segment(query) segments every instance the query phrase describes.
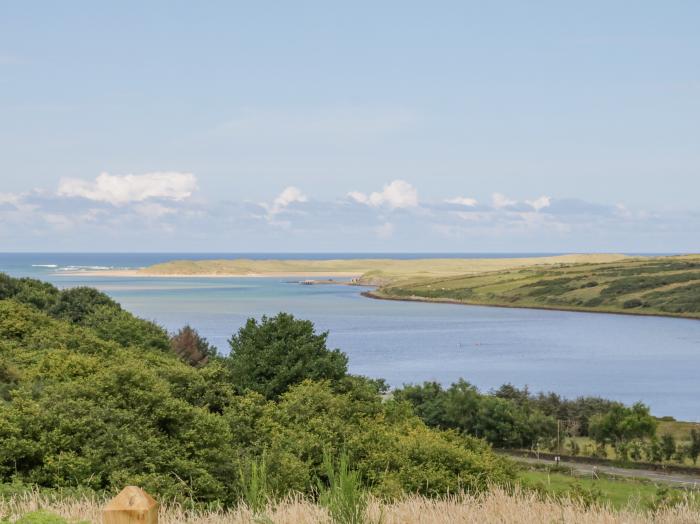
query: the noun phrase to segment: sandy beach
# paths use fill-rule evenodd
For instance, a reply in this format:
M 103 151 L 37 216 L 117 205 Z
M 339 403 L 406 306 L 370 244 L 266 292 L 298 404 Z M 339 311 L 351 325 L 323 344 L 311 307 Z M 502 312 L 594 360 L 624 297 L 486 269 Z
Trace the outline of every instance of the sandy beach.
M 59 276 L 69 276 L 73 277 L 77 276 L 94 277 L 126 277 L 133 278 L 137 277 L 152 278 L 323 278 L 356 278 L 361 276 L 362 272 L 334 272 L 330 271 L 316 272 L 311 271 L 297 272 L 276 272 L 254 273 L 246 272 L 236 273 L 232 272 L 220 273 L 166 273 L 152 272 L 145 269 L 116 269 L 112 270 L 68 271 L 55 272 L 54 275 Z

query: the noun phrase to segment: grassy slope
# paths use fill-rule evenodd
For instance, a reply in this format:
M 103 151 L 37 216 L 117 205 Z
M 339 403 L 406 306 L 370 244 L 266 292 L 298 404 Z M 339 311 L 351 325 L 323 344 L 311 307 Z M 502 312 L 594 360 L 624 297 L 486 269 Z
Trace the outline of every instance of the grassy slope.
M 696 429 L 700 430 L 700 423 L 681 421 L 676 421 L 658 420 L 658 424 L 655 437 L 660 438 L 664 435 L 668 434 L 673 436 L 679 446 L 687 445 L 690 441 L 690 433 L 691 429 Z M 585 456 L 590 455 L 597 445 L 591 438 L 583 436 L 573 438 L 578 445 L 581 451 L 581 456 Z M 681 462 L 675 460 L 661 462 L 665 464 L 693 467 L 699 466 L 700 462 L 695 465 L 690 458 L 686 456 Z M 606 444 L 605 448 L 608 459 L 613 460 L 617 459 L 614 447 Z M 565 438 L 562 448 L 565 455 L 569 453 L 569 442 L 572 438 Z
M 565 474 L 539 470 L 525 470 L 519 473 L 519 480 L 524 487 L 536 488 L 553 495 L 563 495 L 568 492 L 577 484 L 585 490 L 600 490 L 601 502 L 610 504 L 616 508 L 622 508 L 640 503 L 644 505 L 650 504 L 655 498 L 658 487 L 650 482 L 639 480 L 614 478 L 602 476 L 598 480 L 591 477 L 577 477 Z
M 700 318 L 700 255 L 670 257 L 630 258 L 599 262 L 579 262 L 546 266 L 533 266 L 495 271 L 487 273 L 446 277 L 405 279 L 388 283 L 370 295 L 380 298 L 386 298 L 459 302 L 467 304 L 544 308 L 607 312 L 665 315 Z

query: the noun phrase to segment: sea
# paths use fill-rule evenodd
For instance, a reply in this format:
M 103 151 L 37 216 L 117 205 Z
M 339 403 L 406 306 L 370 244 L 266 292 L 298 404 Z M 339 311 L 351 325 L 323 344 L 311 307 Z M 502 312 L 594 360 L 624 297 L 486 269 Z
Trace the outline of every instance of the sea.
M 649 405 L 654 415 L 700 422 L 700 321 L 687 319 L 377 300 L 363 297 L 360 293 L 367 288 L 338 285 L 300 285 L 291 278 L 171 278 L 117 277 L 99 275 L 100 270 L 137 268 L 176 259 L 248 258 L 255 259 L 291 259 L 477 257 L 481 258 L 543 256 L 554 253 L 412 253 L 0 253 L 0 272 L 48 281 L 59 287 L 91 286 L 104 291 L 136 315 L 156 322 L 172 332 L 189 323 L 225 354 L 229 349 L 228 341 L 248 318 L 285 312 L 313 321 L 318 331 L 328 331 L 328 345 L 347 353 L 351 373 L 384 378 L 392 387 L 435 380 L 447 386 L 461 377 L 486 392 L 508 382 L 519 387 L 527 386 L 532 392 L 552 391 L 569 398 L 590 394 L 629 403 L 641 401 Z

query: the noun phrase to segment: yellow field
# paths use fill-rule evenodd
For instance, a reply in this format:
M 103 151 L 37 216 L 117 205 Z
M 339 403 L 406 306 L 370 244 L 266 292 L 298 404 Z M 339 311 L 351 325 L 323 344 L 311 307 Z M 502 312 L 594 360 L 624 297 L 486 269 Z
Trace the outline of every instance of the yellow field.
M 243 276 L 289 275 L 300 276 L 346 276 L 361 277 L 361 282 L 378 284 L 393 281 L 437 277 L 478 274 L 488 272 L 542 265 L 546 267 L 564 264 L 610 262 L 625 259 L 624 255 L 604 254 L 590 254 L 586 255 L 567 255 L 548 257 L 522 258 L 498 258 L 488 259 L 472 258 L 416 259 L 348 259 L 326 260 L 262 260 L 240 259 L 200 260 L 177 260 L 155 265 L 138 270 L 134 273 L 146 276 Z

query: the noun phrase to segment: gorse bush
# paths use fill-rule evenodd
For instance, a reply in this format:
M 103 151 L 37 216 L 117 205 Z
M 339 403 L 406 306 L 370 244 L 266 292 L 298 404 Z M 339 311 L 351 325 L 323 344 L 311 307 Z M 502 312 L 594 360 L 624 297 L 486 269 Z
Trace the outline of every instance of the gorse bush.
M 283 497 L 292 492 L 314 495 L 318 479 L 328 478 L 324 452 L 336 455 L 345 450 L 360 485 L 387 498 L 408 493 L 438 495 L 463 489 L 484 490 L 490 483 L 505 484 L 515 478 L 510 462 L 495 455 L 484 441 L 427 427 L 404 401 L 382 401 L 383 382 L 347 374 L 346 355 L 326 347 L 326 334 L 316 334 L 312 324 L 284 314 L 247 323 L 232 339 L 232 356 L 223 358 L 210 353 L 207 363 L 195 368 L 182 360 L 171 350 L 171 339 L 161 327 L 130 314 L 104 294 L 83 288 L 64 292 L 33 280 L 0 278 L 0 482 L 19 482 L 44 487 L 114 492 L 129 484 L 136 484 L 162 499 L 229 505 L 244 499 L 257 508 L 267 496 Z

